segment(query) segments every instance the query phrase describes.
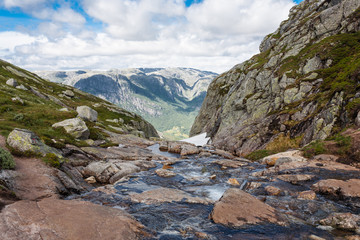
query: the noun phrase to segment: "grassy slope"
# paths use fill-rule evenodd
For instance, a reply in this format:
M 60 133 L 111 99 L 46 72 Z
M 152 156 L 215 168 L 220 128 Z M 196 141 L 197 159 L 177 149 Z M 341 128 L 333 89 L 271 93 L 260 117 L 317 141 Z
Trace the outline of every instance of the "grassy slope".
M 17 80 L 18 84 L 22 84 L 28 88 L 33 88 L 45 95 L 56 97 L 69 107 L 75 110 L 77 106 L 87 105 L 98 111 L 98 120 L 97 124 L 88 122 L 87 124 L 91 132 L 91 136 L 94 140 L 107 137 L 97 128 L 95 128 L 96 125 L 108 130 L 115 131 L 109 125 L 118 127 L 122 127 L 123 124 L 109 123 L 105 119 L 117 119 L 122 118 L 125 124 L 129 124 L 131 120 L 140 121 L 141 118 L 117 107 L 106 101 L 86 93 L 80 91 L 72 87 L 62 85 L 44 80 L 33 74 L 4 61 L 0 61 L 0 134 L 6 136 L 15 128 L 25 128 L 33 131 L 49 144 L 49 139 L 54 139 L 60 143 L 69 143 L 77 145 L 86 145 L 85 142 L 76 140 L 71 136 L 65 133 L 62 128 L 54 129 L 50 126 L 57 122 L 70 118 L 76 117 L 76 111 L 64 112 L 58 111 L 63 107 L 48 99 L 48 100 L 38 97 L 30 91 L 20 90 L 12 87 L 5 84 L 8 79 L 12 78 Z M 58 95 L 69 89 L 75 93 L 75 98 L 62 97 Z M 15 97 L 19 97 L 24 101 L 24 105 L 11 99 Z M 120 113 L 108 110 L 109 108 L 118 109 Z M 100 105 L 97 107 L 92 106 L 96 103 Z

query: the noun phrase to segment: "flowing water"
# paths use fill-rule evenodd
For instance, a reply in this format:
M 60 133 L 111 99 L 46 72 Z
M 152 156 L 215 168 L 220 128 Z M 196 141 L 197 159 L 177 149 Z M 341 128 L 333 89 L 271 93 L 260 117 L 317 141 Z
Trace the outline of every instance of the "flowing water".
M 268 179 L 250 176 L 252 172 L 262 170 L 264 166 L 256 163 L 244 162 L 245 166 L 238 168 L 223 168 L 214 162 L 220 159 L 215 154 L 211 157 L 201 158 L 197 156 L 191 156 L 187 159 L 181 159 L 173 165 L 171 171 L 175 172 L 177 176 L 170 178 L 163 178 L 155 174 L 155 170 L 163 166 L 159 161 L 156 168 L 141 172 L 132 175 L 129 180 L 115 185 L 116 192 L 111 193 L 91 192 L 81 196 L 82 199 L 96 203 L 124 209 L 144 225 L 153 235 L 152 239 L 202 239 L 200 233 L 205 233 L 208 239 L 308 239 L 311 234 L 328 239 L 336 239 L 345 233 L 325 231 L 315 226 L 316 221 L 327 216 L 330 212 L 345 212 L 350 211 L 355 212 L 359 210 L 346 205 L 339 204 L 323 197 L 311 201 L 296 199 L 287 193 L 306 190 L 304 186 L 297 186 L 282 181 L 277 184 L 287 191 L 281 196 L 266 196 L 266 203 L 289 215 L 289 225 L 285 227 L 274 224 L 260 224 L 237 229 L 228 228 L 212 222 L 209 216 L 213 208 L 213 204 L 188 203 L 184 201 L 147 204 L 132 202 L 128 195 L 132 193 L 141 193 L 145 191 L 156 189 L 160 187 L 176 189 L 183 191 L 194 197 L 206 198 L 215 201 L 219 200 L 223 194 L 228 188 L 233 187 L 244 189 L 249 181 L 261 182 L 263 185 L 272 184 Z M 155 153 L 174 158 L 179 158 L 179 155 L 159 151 L 157 144 L 149 148 Z M 265 196 L 264 189 L 246 190 L 259 198 Z M 233 186 L 226 182 L 231 178 L 237 179 L 239 185 Z M 216 175 L 214 179 L 209 178 Z

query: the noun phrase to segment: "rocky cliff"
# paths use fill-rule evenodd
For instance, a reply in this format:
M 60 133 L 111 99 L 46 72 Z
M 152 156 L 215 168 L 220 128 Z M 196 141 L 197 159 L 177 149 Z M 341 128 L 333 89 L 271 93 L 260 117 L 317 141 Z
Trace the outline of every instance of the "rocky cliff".
M 214 80 L 209 86 L 206 98 L 191 130 L 191 136 L 206 131 L 211 137 L 214 145 L 231 151 L 239 155 L 245 155 L 258 149 L 281 150 L 288 148 L 301 146 L 317 139 L 324 139 L 354 122 L 360 107 L 360 0 L 306 0 L 291 9 L 288 20 L 282 22 L 279 28 L 273 33 L 265 37 L 260 46 L 260 54 L 256 55 L 249 60 L 234 67 Z
M 135 68 L 133 69 L 115 69 L 107 71 L 48 71 L 36 72 L 41 76 L 49 80 L 73 86 L 81 90 L 105 99 L 126 109 L 129 111 L 137 113 L 153 124 L 157 130 L 163 133 L 165 137 L 172 139 L 180 139 L 187 138 L 192 124 L 206 95 L 206 90 L 210 83 L 218 74 L 210 72 L 187 68 Z

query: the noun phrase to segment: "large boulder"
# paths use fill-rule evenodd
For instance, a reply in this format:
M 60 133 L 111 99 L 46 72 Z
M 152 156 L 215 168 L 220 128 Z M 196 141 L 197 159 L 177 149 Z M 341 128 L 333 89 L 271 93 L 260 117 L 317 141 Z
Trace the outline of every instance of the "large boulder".
M 84 140 L 89 138 L 90 132 L 85 123 L 82 119 L 78 118 L 71 118 L 73 119 L 68 119 L 61 122 L 56 123 L 51 126 L 54 128 L 56 128 L 63 127 L 67 133 L 78 139 L 82 139 Z
M 19 152 L 24 154 L 29 153 L 37 155 L 45 155 L 48 153 L 54 153 L 60 156 L 61 156 L 61 154 L 57 149 L 50 147 L 43 143 L 37 135 L 31 131 L 25 129 L 21 129 L 15 128 L 9 135 L 7 139 L 7 142 L 9 146 Z
M 317 192 L 324 194 L 328 194 L 333 196 L 345 198 L 360 198 L 360 179 L 351 179 L 346 181 L 335 179 L 325 179 L 327 180 L 322 180 L 312 185 L 312 189 Z
M 32 201 L 20 201 L 5 207 L 0 214 L 0 239 L 6 239 L 10 240 L 25 239 L 29 240 L 48 239 L 56 240 L 65 239 L 79 240 L 84 239 L 110 239 L 125 240 L 139 239 L 144 237 L 143 226 L 129 215 L 122 210 L 93 204 L 94 203 L 71 200 L 62 200 L 46 198 L 38 202 Z
M 78 106 L 76 110 L 78 113 L 78 117 L 82 118 L 82 119 L 94 122 L 97 121 L 98 113 L 94 110 L 91 108 L 87 106 Z
M 107 162 L 101 161 L 97 162 L 93 162 L 85 167 L 84 172 L 85 177 L 94 176 L 98 182 L 103 183 L 110 183 L 112 184 L 124 177 L 131 174 L 138 172 L 142 170 L 146 170 L 151 167 L 155 167 L 151 164 L 146 165 L 139 161 L 127 162 L 119 160 L 111 160 Z
M 235 188 L 231 188 L 226 191 L 220 200 L 216 203 L 212 212 L 211 217 L 215 223 L 223 224 L 223 225 L 231 227 L 240 227 L 247 224 L 255 224 L 263 222 L 278 223 L 278 218 L 275 209 L 259 200 L 251 195 L 239 189 Z
M 12 78 L 11 78 L 7 80 L 6 83 L 8 85 L 14 87 L 18 86 L 18 84 L 16 80 Z
M 278 166 L 285 163 L 290 162 L 304 162 L 307 160 L 301 155 L 301 151 L 297 150 L 290 150 L 292 151 L 288 151 L 279 153 L 272 155 L 266 157 L 261 160 L 261 163 L 266 164 L 269 166 Z

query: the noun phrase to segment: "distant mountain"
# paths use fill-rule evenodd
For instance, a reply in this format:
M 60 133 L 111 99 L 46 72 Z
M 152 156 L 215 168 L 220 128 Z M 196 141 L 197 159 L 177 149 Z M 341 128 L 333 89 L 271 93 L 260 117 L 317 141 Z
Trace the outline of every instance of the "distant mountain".
M 134 68 L 121 70 L 115 69 L 107 71 L 45 71 L 37 72 L 37 74 L 52 81 L 69 85 L 107 100 L 120 106 L 130 111 L 138 113 L 155 126 L 157 130 L 163 133 L 166 138 L 173 139 L 187 138 L 190 128 L 201 106 L 206 94 L 206 90 L 210 83 L 217 75 L 216 73 L 188 68 Z

